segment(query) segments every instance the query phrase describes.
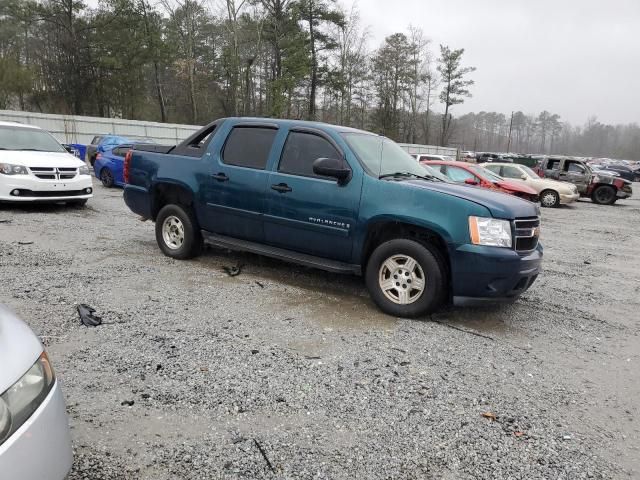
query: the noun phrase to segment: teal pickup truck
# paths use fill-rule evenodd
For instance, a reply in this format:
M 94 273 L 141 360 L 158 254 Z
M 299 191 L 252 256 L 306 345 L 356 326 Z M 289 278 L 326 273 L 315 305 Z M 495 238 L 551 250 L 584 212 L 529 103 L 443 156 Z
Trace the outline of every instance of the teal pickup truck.
M 124 158 L 125 202 L 132 211 L 155 222 L 156 239 L 161 250 L 170 257 L 184 259 L 199 255 L 204 242 L 227 248 L 253 252 L 334 272 L 361 274 L 375 303 L 386 313 L 404 318 L 427 314 L 445 302 L 476 298 L 516 298 L 530 287 L 539 274 L 543 249 L 538 241 L 540 222 L 538 205 L 524 200 L 479 188 L 449 183 L 433 170 L 421 166 L 392 140 L 368 132 L 321 123 L 257 118 L 225 118 L 209 124 L 177 146 L 137 145 Z

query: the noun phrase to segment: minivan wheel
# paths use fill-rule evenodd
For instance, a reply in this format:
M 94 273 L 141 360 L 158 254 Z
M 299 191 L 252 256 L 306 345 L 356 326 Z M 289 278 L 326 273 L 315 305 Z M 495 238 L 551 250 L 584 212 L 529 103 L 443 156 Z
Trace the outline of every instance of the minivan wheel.
M 114 183 L 114 180 L 113 175 L 109 169 L 107 168 L 103 168 L 100 173 L 100 179 L 104 187 L 109 188 L 113 187 Z
M 540 195 L 540 201 L 542 206 L 552 208 L 556 207 L 560 205 L 560 198 L 558 193 L 552 190 L 544 190 Z
M 202 249 L 203 242 L 202 237 L 195 218 L 190 208 L 181 205 L 171 204 L 163 207 L 158 214 L 156 219 L 155 230 L 157 243 L 164 254 L 170 257 L 178 259 L 188 259 L 199 255 Z
M 446 278 L 445 269 L 439 256 L 431 246 L 413 240 L 401 238 L 391 240 L 383 243 L 376 248 L 368 260 L 365 275 L 366 284 L 372 298 L 381 310 L 388 314 L 401 317 L 414 317 L 430 313 L 436 309 L 442 302 L 445 290 Z
M 594 190 L 592 194 L 592 201 L 597 204 L 606 205 L 612 205 L 616 200 L 616 190 L 611 186 L 605 185 L 601 185 Z

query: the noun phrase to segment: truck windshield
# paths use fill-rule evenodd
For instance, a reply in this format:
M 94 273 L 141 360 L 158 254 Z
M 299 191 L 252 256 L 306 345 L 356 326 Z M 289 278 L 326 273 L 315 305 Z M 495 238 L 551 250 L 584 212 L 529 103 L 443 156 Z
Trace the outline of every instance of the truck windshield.
M 395 174 L 402 176 L 428 177 L 436 180 L 446 181 L 443 175 L 429 167 L 420 165 L 415 158 L 410 155 L 397 144 L 389 139 L 378 135 L 362 133 L 344 133 L 343 136 L 348 144 L 369 173 L 377 177 L 391 177 Z
M 45 131 L 33 128 L 11 127 L 2 126 L 0 129 L 0 150 L 23 151 L 63 152 L 67 151 L 62 146 L 52 135 Z

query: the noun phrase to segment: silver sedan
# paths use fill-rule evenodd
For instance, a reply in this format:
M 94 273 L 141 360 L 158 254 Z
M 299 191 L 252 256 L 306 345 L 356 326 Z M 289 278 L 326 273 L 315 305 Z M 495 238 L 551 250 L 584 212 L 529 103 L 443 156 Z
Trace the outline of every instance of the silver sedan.
M 69 472 L 72 464 L 72 452 L 70 434 L 63 396 L 52 367 L 40 341 L 27 325 L 6 308 L 0 305 L 0 480 L 63 480 Z

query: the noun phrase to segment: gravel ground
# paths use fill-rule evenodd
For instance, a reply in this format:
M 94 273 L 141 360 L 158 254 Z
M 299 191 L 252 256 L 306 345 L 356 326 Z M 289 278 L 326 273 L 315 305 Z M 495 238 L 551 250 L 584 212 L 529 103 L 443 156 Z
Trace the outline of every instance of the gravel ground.
M 609 208 L 586 202 L 543 212 L 544 271 L 533 288 L 514 304 L 461 309 L 451 307 L 423 320 L 402 320 L 385 316 L 373 306 L 359 278 L 335 275 L 246 254 L 209 250 L 197 260 L 180 262 L 164 257 L 156 246 L 152 223 L 139 221 L 124 205 L 120 191 L 100 188 L 85 210 L 61 206 L 1 207 L 0 240 L 0 302 L 8 304 L 41 336 L 52 358 L 67 399 L 76 459 L 70 479 L 133 479 L 286 478 L 583 479 L 639 478 L 640 474 L 639 399 L 640 200 L 630 199 Z M 106 322 L 95 329 L 81 326 L 74 306 L 80 302 L 93 306 Z M 244 264 L 241 275 L 229 278 L 222 267 Z

